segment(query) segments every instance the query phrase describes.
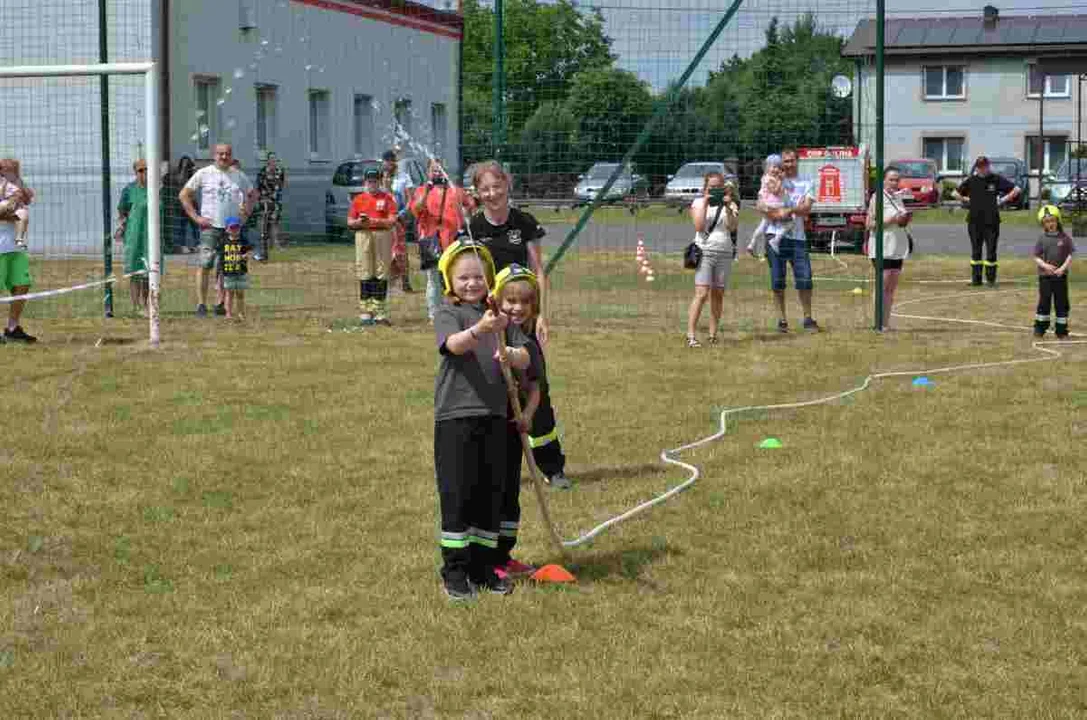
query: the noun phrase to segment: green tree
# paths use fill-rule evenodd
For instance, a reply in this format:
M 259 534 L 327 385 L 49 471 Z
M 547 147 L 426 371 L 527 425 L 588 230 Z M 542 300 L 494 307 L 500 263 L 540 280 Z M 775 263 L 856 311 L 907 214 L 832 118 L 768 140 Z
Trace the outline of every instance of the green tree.
M 833 98 L 829 84 L 835 74 L 850 74 L 851 64 L 840 56 L 844 39 L 835 33 L 820 29 L 812 15 L 808 13 L 783 29 L 774 17 L 766 31 L 766 45 L 745 61 L 734 57 L 710 74 L 706 90 L 705 112 L 711 117 L 725 118 L 725 127 L 733 127 L 741 158 L 755 161 L 786 146 L 816 146 L 849 143 L 852 102 Z
M 521 143 L 523 148 L 521 172 L 529 174 L 552 173 L 575 173 L 581 169 L 575 153 L 575 145 L 578 129 L 578 119 L 565 104 L 551 101 L 543 103 L 526 123 L 521 134 Z
M 611 67 L 615 59 L 610 50 L 611 40 L 604 34 L 602 17 L 598 11 L 584 13 L 568 0 L 546 3 L 529 0 L 505 0 L 504 12 L 506 132 L 514 154 L 524 125 L 544 102 L 561 102 L 567 97 L 576 75 L 584 71 Z M 464 4 L 464 36 L 462 48 L 464 111 L 466 128 L 473 128 L 472 148 L 478 147 L 478 137 L 482 128 L 490 129 L 492 120 L 491 102 L 494 54 L 494 21 L 492 8 L 480 6 L 479 0 L 466 0 Z
M 611 68 L 584 71 L 575 76 L 565 103 L 566 110 L 576 119 L 577 127 L 574 138 L 577 155 L 583 162 L 614 160 L 620 159 L 633 143 L 653 109 L 653 97 L 648 85 L 629 71 Z

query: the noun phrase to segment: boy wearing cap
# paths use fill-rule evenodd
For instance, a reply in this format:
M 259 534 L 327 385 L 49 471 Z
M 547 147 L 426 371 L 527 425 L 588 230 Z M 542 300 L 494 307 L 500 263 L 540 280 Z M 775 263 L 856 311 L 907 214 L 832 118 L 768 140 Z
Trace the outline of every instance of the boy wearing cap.
M 1068 272 L 1075 248 L 1071 238 L 1065 233 L 1061 224 L 1061 212 L 1056 206 L 1046 205 L 1041 208 L 1037 216 L 1044 230 L 1031 253 L 1039 271 L 1039 296 L 1034 327 L 1035 338 L 1043 338 L 1050 325 L 1050 309 L 1056 307 L 1055 333 L 1058 339 L 1066 339 L 1069 333 L 1068 318 L 1070 307 L 1068 285 Z
M 233 216 L 226 219 L 226 234 L 222 248 L 221 272 L 225 299 L 225 311 L 227 319 L 244 319 L 244 293 L 248 286 L 248 256 L 252 248 L 242 234 L 243 224 L 239 217 Z
M 392 230 L 396 224 L 398 208 L 394 196 L 380 187 L 380 172 L 376 166 L 365 170 L 363 191 L 354 197 L 348 213 L 347 226 L 355 232 L 357 278 L 360 284 L 360 324 L 367 326 L 377 324 L 389 325 L 387 299 L 391 260 Z
M 968 232 L 971 242 L 971 285 L 981 287 L 983 268 L 988 286 L 995 286 L 997 277 L 997 243 L 999 238 L 1000 222 L 999 208 L 1019 197 L 1020 189 L 1001 175 L 992 172 L 987 156 L 979 156 L 975 162 L 971 175 L 962 182 L 953 194 L 956 199 L 968 204 Z M 983 246 L 985 250 L 985 260 L 981 259 Z

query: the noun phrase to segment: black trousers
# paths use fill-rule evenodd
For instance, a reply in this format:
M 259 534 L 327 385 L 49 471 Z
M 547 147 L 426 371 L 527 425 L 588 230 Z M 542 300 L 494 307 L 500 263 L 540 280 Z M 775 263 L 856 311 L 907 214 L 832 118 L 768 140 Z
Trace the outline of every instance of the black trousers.
M 539 406 L 533 418 L 532 426 L 530 430 L 530 438 L 534 460 L 542 473 L 548 477 L 564 472 L 565 466 L 565 458 L 558 434 L 555 413 L 545 386 L 545 382 L 541 382 L 541 398 Z
M 1068 275 L 1058 276 L 1039 276 L 1039 300 L 1036 312 L 1035 327 L 1035 333 L 1043 333 L 1050 327 L 1050 312 L 1052 306 L 1055 310 L 1056 316 L 1055 331 L 1057 336 L 1062 337 L 1068 335 L 1068 317 L 1070 309 L 1068 286 Z
M 521 512 L 519 498 L 521 487 L 521 478 L 523 451 L 519 431 L 514 423 L 508 421 L 506 436 L 506 470 L 501 494 L 498 548 L 495 564 L 502 565 L 509 561 L 511 553 L 517 542 Z
M 499 513 L 507 469 L 507 418 L 500 416 L 483 416 L 443 420 L 435 423 L 434 451 L 436 476 L 441 516 L 441 548 L 443 561 L 442 576 L 447 577 L 453 573 L 465 573 L 472 580 L 485 578 L 495 564 L 499 533 Z
M 997 275 L 997 246 L 999 238 L 1000 228 L 999 223 L 984 223 L 973 221 L 968 223 L 968 233 L 971 243 L 971 260 L 972 282 L 980 285 L 982 281 L 982 271 L 984 270 L 987 282 L 994 283 Z

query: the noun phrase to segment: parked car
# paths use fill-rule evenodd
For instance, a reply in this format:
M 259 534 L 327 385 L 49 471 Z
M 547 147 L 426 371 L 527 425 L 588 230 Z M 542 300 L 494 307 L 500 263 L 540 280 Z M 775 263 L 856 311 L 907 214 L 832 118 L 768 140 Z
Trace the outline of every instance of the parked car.
M 600 200 L 604 203 L 614 203 L 626 200 L 648 200 L 648 180 L 637 172 L 633 166 L 628 166 L 618 177 L 605 197 Z M 579 176 L 579 181 L 574 190 L 574 207 L 588 204 L 594 199 L 618 166 L 618 163 L 597 162 L 584 174 Z
M 333 175 L 330 186 L 326 193 L 325 216 L 326 239 L 330 241 L 339 241 L 347 231 L 347 215 L 353 198 L 363 190 L 363 179 L 366 169 L 376 167 L 381 169 L 382 161 L 377 159 L 351 159 L 340 162 Z M 406 180 L 412 188 L 425 183 L 425 163 L 417 158 L 400 158 L 398 165 L 398 178 Z
M 1007 207 L 1016 209 L 1029 209 L 1030 203 L 1030 190 L 1029 177 L 1026 164 L 1024 161 L 1011 157 L 991 157 L 990 162 L 992 172 L 1001 175 L 1016 185 L 1020 190 L 1020 194 L 1016 201 Z
M 940 184 L 938 180 L 938 170 L 936 162 L 930 159 L 898 159 L 888 164 L 898 168 L 900 172 L 899 197 L 907 207 L 928 207 L 937 205 L 940 201 Z
M 1087 208 L 1087 158 L 1065 160 L 1054 173 L 1047 173 L 1043 182 L 1043 192 L 1049 190 L 1049 202 L 1065 208 L 1075 207 L 1079 203 Z
M 736 175 L 728 171 L 725 163 L 712 161 L 699 161 L 686 163 L 679 168 L 674 175 L 669 175 L 664 191 L 664 202 L 669 207 L 674 207 L 681 211 L 690 206 L 691 202 L 702 194 L 705 174 L 712 172 L 718 172 L 724 175 L 727 180 L 737 181 Z

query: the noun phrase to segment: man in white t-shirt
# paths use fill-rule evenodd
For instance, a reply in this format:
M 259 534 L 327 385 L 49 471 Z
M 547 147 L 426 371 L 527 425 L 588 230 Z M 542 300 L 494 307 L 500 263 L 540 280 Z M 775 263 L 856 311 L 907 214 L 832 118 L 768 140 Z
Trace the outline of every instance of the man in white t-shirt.
M 239 169 L 232 167 L 233 156 L 231 144 L 217 144 L 214 149 L 215 163 L 199 170 L 190 178 L 181 191 L 179 197 L 186 214 L 200 229 L 200 261 L 197 278 L 198 305 L 196 311 L 197 316 L 203 317 L 207 315 L 206 303 L 210 271 L 215 268 L 219 259 L 226 234 L 225 222 L 228 217 L 237 216 L 245 223 L 252 212 L 259 195 L 246 175 Z M 218 297 L 216 307 L 216 314 L 221 314 L 222 298 Z M 199 196 L 200 213 L 196 212 L 194 201 Z
M 786 244 L 782 254 L 782 267 L 780 288 L 775 285 L 773 289 L 776 303 L 781 317 L 779 328 L 785 325 L 784 275 L 784 261 L 792 262 L 794 282 L 801 303 L 804 316 L 803 325 L 805 330 L 817 332 L 821 329 L 812 316 L 812 300 L 813 284 L 809 253 L 806 240 L 805 223 L 814 201 L 814 196 L 811 181 L 798 177 L 798 157 L 796 149 L 786 148 L 781 152 L 782 168 L 785 178 L 784 185 L 785 191 L 789 193 L 794 217 L 794 226 L 791 232 L 787 232 L 783 240 Z

